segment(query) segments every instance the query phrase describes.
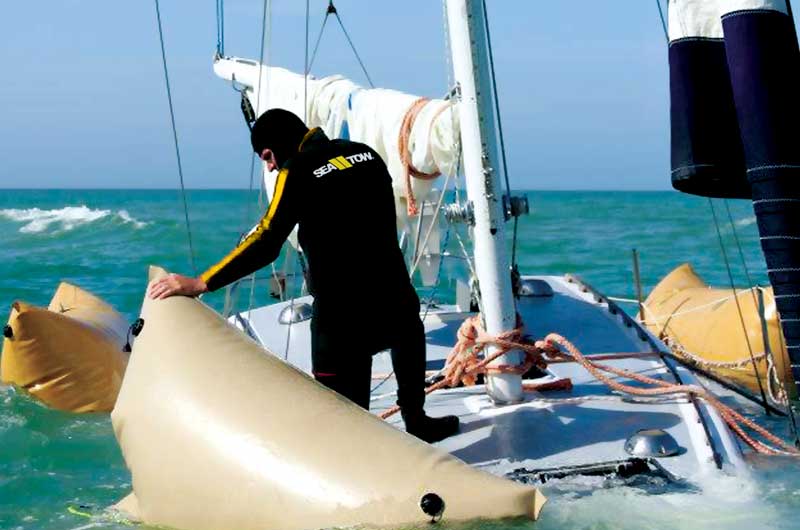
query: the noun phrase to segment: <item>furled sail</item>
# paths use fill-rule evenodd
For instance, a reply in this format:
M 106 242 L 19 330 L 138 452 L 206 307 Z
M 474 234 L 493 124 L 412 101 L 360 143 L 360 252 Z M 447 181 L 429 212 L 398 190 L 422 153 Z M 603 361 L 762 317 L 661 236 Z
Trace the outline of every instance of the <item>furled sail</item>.
M 705 197 L 750 198 L 750 188 L 746 176 L 743 150 L 733 98 L 720 17 L 724 2 L 713 0 L 679 0 L 669 3 L 669 52 L 671 107 L 671 146 L 672 184 L 676 190 Z
M 733 92 L 744 149 L 748 177 L 762 245 L 790 359 L 795 383 L 800 385 L 800 135 L 797 130 L 800 126 L 800 57 L 795 29 L 786 0 L 725 0 L 722 21 Z
M 427 199 L 434 185 L 433 179 L 406 177 L 407 172 L 453 175 L 456 171 L 459 161 L 458 133 L 459 129 L 458 114 L 454 106 L 442 99 L 423 100 L 417 96 L 386 89 L 366 89 L 341 76 L 331 76 L 318 79 L 309 76 L 306 84 L 304 76 L 278 67 L 271 67 L 246 59 L 222 57 L 215 61 L 214 68 L 216 75 L 241 85 L 257 116 L 270 108 L 277 107 L 287 109 L 304 118 L 309 127 L 321 127 L 330 138 L 343 138 L 368 144 L 379 153 L 386 163 L 393 179 L 398 215 L 402 217 L 409 202 L 408 181 L 414 199 L 419 203 Z

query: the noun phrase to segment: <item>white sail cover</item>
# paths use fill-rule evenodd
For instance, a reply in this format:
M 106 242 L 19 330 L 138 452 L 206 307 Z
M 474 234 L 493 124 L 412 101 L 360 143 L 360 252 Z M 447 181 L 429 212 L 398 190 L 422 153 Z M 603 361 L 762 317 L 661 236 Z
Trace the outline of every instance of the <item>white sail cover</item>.
M 305 118 L 308 127 L 320 127 L 331 138 L 344 138 L 368 144 L 379 153 L 386 162 L 393 179 L 398 215 L 402 227 L 406 220 L 406 195 L 405 168 L 400 153 L 400 131 L 405 115 L 420 97 L 393 90 L 381 89 L 366 89 L 341 76 L 331 76 L 318 79 L 308 76 L 307 87 L 303 75 L 281 68 L 262 65 L 255 61 L 237 58 L 218 58 L 214 65 L 215 73 L 224 79 L 234 81 L 243 87 L 258 116 L 270 108 L 283 108 Z M 459 158 L 458 137 L 459 126 L 457 109 L 444 99 L 431 99 L 418 113 L 411 129 L 408 144 L 411 161 L 418 170 L 425 173 L 441 172 L 444 176 L 456 173 Z M 436 181 L 411 178 L 412 190 L 418 203 L 426 200 Z M 303 111 L 307 101 L 307 112 Z M 266 188 L 271 192 L 272 186 Z
M 723 35 L 721 20 L 722 15 L 736 11 L 747 10 L 772 10 L 787 14 L 787 5 L 785 0 L 677 0 L 670 2 L 669 15 L 669 38 L 671 42 L 679 39 L 695 37 L 722 39 Z

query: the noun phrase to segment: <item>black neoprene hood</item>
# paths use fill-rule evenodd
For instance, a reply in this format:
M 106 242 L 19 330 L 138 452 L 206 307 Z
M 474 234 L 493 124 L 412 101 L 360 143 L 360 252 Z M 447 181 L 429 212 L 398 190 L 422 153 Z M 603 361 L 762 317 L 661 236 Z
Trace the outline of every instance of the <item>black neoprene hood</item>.
M 291 112 L 283 109 L 275 108 L 267 111 L 258 118 L 251 129 L 251 145 L 258 156 L 266 147 L 273 152 L 279 168 L 283 167 L 288 159 L 296 153 L 308 129 L 301 119 Z

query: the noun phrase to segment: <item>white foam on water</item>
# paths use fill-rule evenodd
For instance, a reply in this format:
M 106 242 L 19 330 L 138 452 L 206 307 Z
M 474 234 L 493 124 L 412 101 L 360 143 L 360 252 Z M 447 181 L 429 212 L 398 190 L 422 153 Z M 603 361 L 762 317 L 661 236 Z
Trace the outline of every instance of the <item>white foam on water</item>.
M 672 530 L 742 530 L 787 528 L 773 505 L 763 502 L 763 484 L 746 476 L 737 477 L 721 475 L 695 477 L 691 482 L 700 487 L 701 491 L 668 491 L 658 494 L 650 494 L 637 488 L 625 487 L 599 488 L 587 496 L 572 496 L 561 492 L 552 495 L 552 501 L 543 514 L 543 523 L 537 526 L 544 530 L 563 528 L 633 530 L 647 529 Z
M 140 221 L 132 217 L 125 209 L 117 211 L 117 216 L 126 223 L 130 223 L 134 225 L 135 228 L 142 228 L 148 225 L 146 222 Z
M 735 222 L 736 226 L 740 227 L 744 227 L 749 226 L 757 222 L 755 215 L 750 217 L 748 217 L 738 220 Z
M 131 224 L 137 229 L 145 227 L 148 223 L 137 220 L 125 210 L 114 211 L 103 209 L 92 209 L 84 205 L 79 206 L 69 206 L 59 209 L 42 210 L 38 208 L 20 209 L 0 209 L 0 217 L 14 222 L 25 223 L 19 230 L 20 233 L 41 233 L 53 226 L 56 231 L 68 231 L 80 226 L 92 223 L 104 218 L 115 217 L 124 223 Z

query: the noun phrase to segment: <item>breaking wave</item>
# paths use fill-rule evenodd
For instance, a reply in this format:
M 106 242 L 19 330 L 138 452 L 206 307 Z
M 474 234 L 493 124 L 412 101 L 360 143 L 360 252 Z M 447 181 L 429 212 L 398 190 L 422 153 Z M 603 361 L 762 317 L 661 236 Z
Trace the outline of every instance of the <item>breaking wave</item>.
M 38 208 L 20 209 L 0 209 L 0 219 L 5 219 L 19 223 L 26 223 L 19 229 L 19 233 L 40 233 L 48 230 L 52 226 L 55 231 L 68 231 L 80 226 L 89 224 L 99 220 L 109 218 L 118 220 L 125 224 L 129 224 L 138 229 L 147 226 L 146 222 L 139 221 L 133 217 L 125 210 L 116 211 L 100 209 L 92 209 L 84 205 L 79 206 L 70 206 L 59 209 L 42 210 Z

